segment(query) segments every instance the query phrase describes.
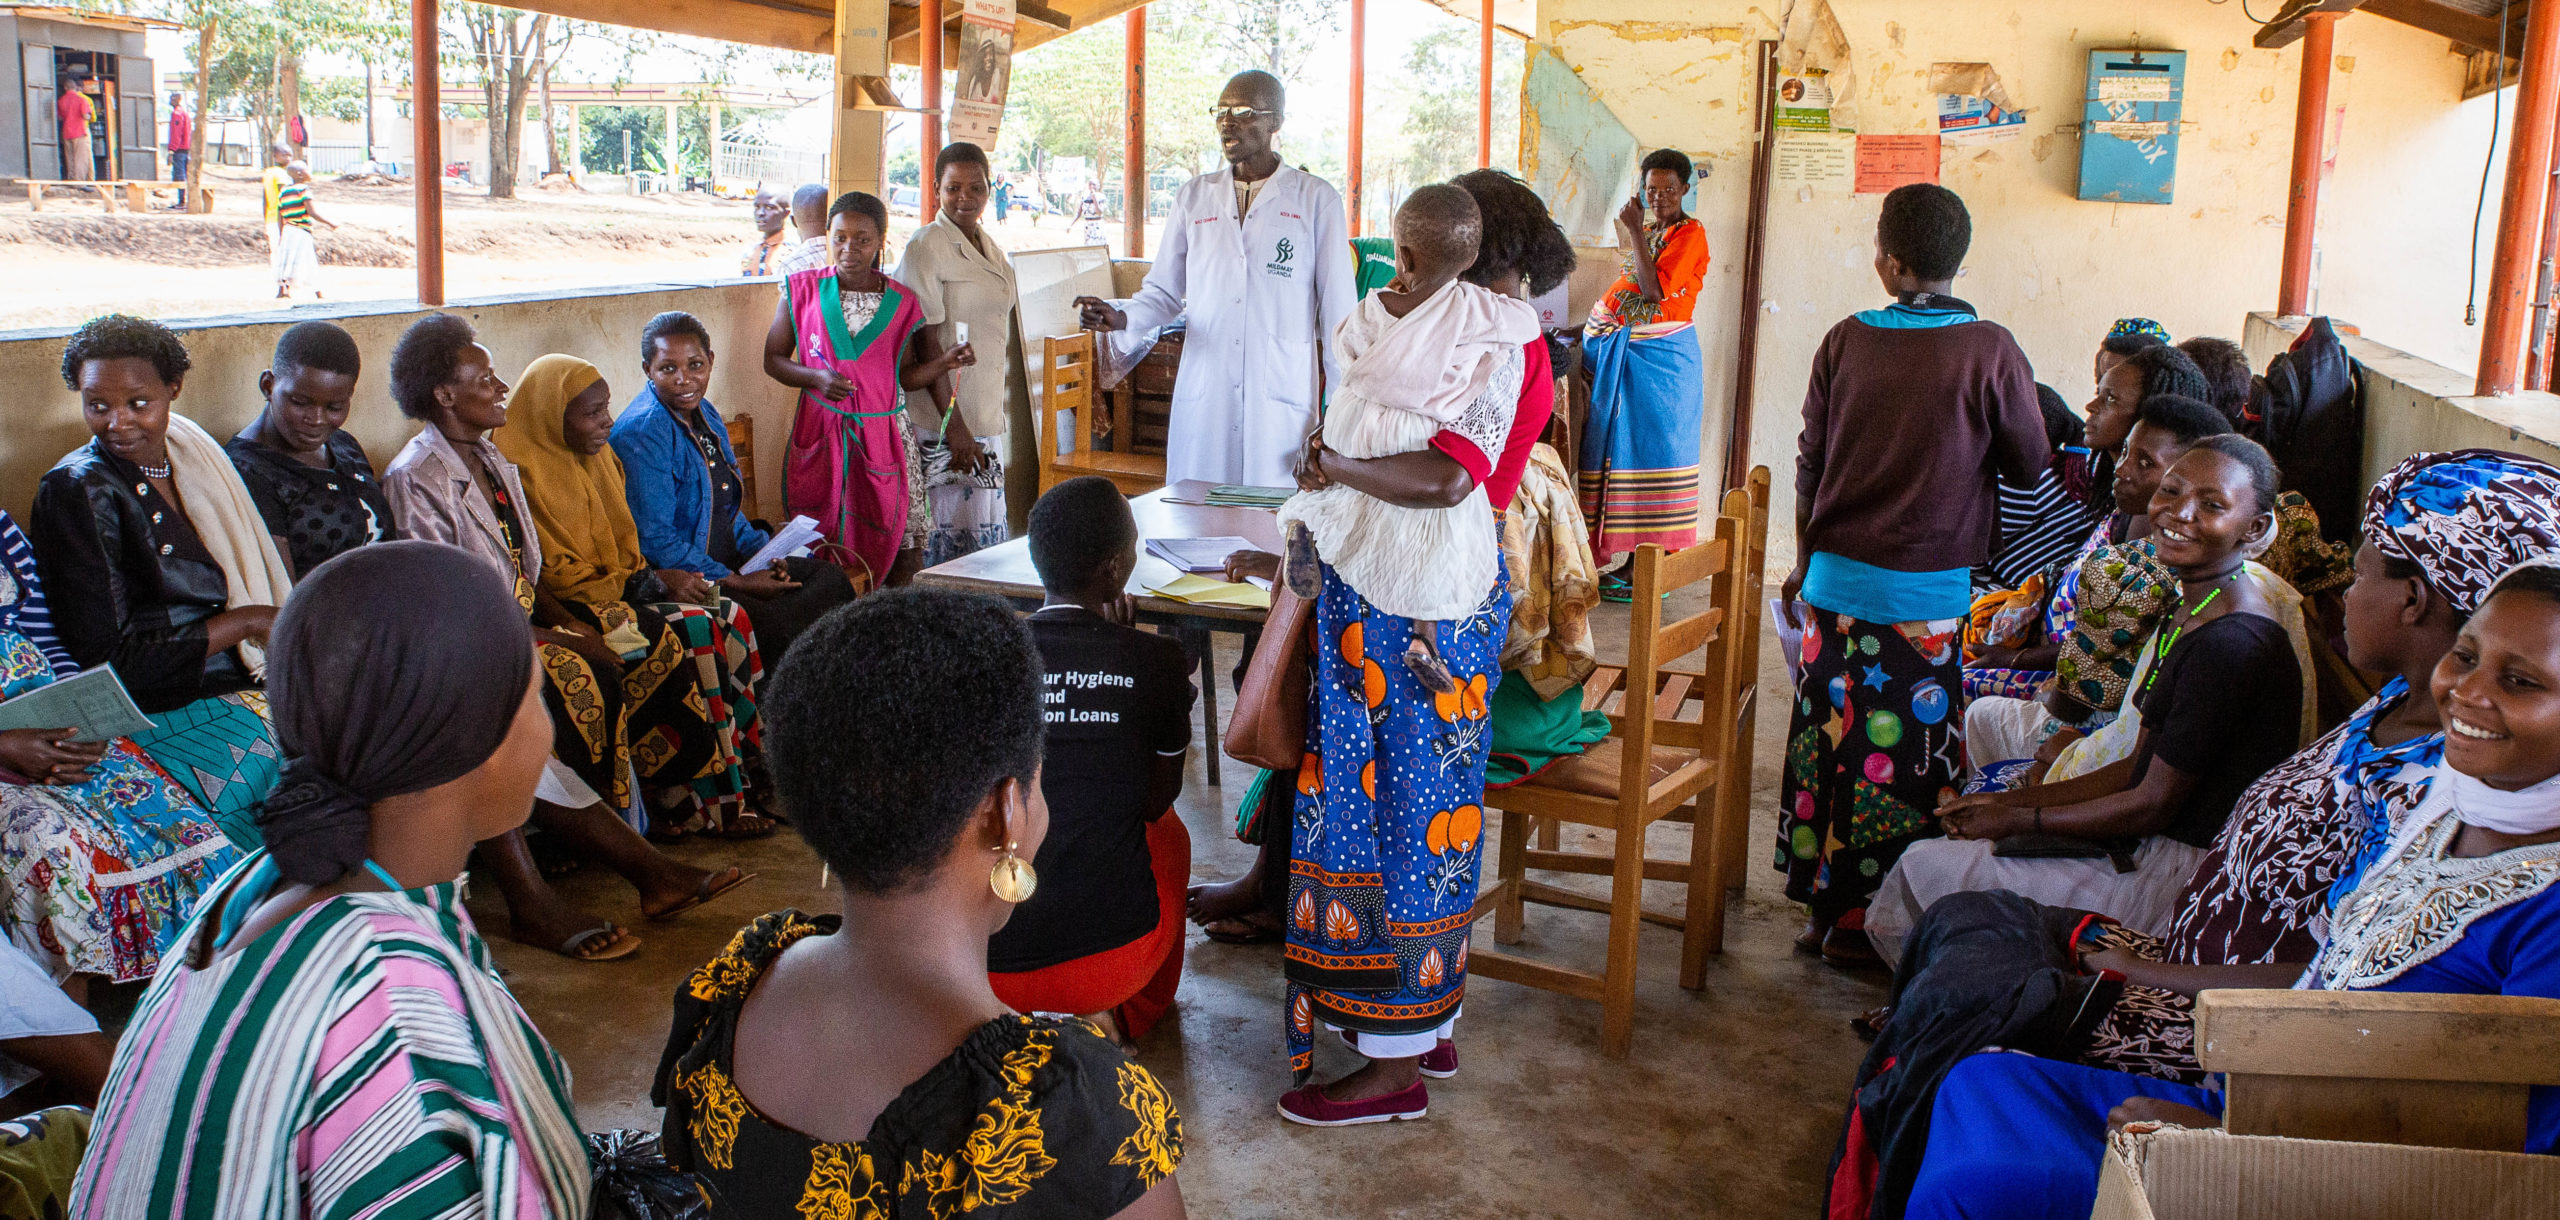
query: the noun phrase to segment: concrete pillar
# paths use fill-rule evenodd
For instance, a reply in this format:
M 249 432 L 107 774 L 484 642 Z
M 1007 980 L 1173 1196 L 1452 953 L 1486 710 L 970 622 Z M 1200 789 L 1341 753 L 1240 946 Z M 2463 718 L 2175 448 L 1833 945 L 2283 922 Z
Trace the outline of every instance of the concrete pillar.
M 887 76 L 889 69 L 888 24 L 889 0 L 836 0 L 836 111 L 828 166 L 830 195 L 859 190 L 877 195 L 882 193 L 884 116 L 881 112 L 849 109 L 858 96 L 851 79 L 855 75 Z
M 707 102 L 709 131 L 709 145 L 706 158 L 707 172 L 712 188 L 716 193 L 719 183 L 719 170 L 717 160 L 721 142 L 722 119 L 721 104 L 716 97 Z
M 663 188 L 671 192 L 681 185 L 681 174 L 679 130 L 681 103 L 666 103 L 664 107 L 666 122 L 666 132 L 662 158 L 666 173 Z

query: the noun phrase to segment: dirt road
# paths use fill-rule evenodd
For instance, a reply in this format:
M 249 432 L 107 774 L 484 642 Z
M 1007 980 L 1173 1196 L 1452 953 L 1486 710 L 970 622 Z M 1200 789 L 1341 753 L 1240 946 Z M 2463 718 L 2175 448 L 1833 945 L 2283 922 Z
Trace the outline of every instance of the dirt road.
M 211 215 L 102 213 L 94 201 L 56 195 L 36 214 L 20 198 L 0 206 L 0 330 L 69 325 L 116 310 L 175 320 L 276 308 L 255 176 L 228 166 L 207 175 L 218 205 Z M 447 299 L 735 275 L 753 232 L 747 204 L 699 194 L 624 196 L 522 187 L 516 200 L 492 200 L 476 189 L 447 189 L 445 210 Z M 415 299 L 413 192 L 407 185 L 356 185 L 322 180 L 313 192 L 319 213 L 341 227 L 316 233 L 322 261 L 319 290 L 334 302 Z M 1075 243 L 1083 231 L 1052 216 L 1034 229 L 1018 211 L 1005 226 L 991 226 L 1001 244 L 1018 251 Z M 912 216 L 892 215 L 889 248 L 892 262 L 917 223 Z M 1121 228 L 1107 228 L 1116 250 Z

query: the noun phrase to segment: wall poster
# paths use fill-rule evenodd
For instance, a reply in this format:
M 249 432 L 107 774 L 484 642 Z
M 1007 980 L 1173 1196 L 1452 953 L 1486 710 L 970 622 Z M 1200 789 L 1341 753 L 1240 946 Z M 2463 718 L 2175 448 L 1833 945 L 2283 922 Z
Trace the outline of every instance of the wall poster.
M 991 150 L 996 144 L 1008 89 L 1016 19 L 1015 0 L 965 0 L 956 64 L 956 88 L 947 123 L 949 140 L 970 142 Z

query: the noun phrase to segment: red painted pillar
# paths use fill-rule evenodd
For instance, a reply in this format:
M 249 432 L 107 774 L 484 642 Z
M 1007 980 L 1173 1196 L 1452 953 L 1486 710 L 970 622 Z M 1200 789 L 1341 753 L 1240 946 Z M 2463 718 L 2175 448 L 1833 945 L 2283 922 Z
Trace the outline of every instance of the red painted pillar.
M 423 306 L 440 307 L 445 303 L 441 156 L 438 0 L 411 0 L 412 46 L 412 103 L 418 300 Z
M 1493 77 L 1495 23 L 1495 0 L 1482 0 L 1479 54 L 1479 87 L 1477 133 L 1477 160 L 1479 168 L 1490 167 L 1492 149 Z
M 1144 257 L 1144 229 L 1150 193 L 1145 139 L 1146 123 L 1145 56 L 1146 9 L 1142 6 L 1130 9 L 1125 15 L 1124 85 L 1125 100 L 1124 195 L 1125 257 L 1133 259 Z
M 920 130 L 921 136 L 919 225 L 934 220 L 938 209 L 938 177 L 933 168 L 943 143 L 943 31 L 942 0 L 919 0 L 919 58 L 922 80 Z
M 2302 55 L 2278 311 L 2283 316 L 2304 316 L 2312 311 L 2312 282 L 2322 165 L 2324 161 L 2336 13 L 2316 12 L 2307 15 Z
M 1365 60 L 1365 0 L 1350 0 L 1350 45 L 1347 189 L 1346 200 L 1348 233 L 1355 238 L 1362 233 L 1362 195 L 1364 176 Z
M 2518 84 L 2506 178 L 2482 334 L 2476 392 L 2485 396 L 2513 393 L 2519 385 L 2525 324 L 2528 318 L 2553 157 L 2555 110 L 2560 110 L 2560 3 L 2536 5 L 2530 10 Z

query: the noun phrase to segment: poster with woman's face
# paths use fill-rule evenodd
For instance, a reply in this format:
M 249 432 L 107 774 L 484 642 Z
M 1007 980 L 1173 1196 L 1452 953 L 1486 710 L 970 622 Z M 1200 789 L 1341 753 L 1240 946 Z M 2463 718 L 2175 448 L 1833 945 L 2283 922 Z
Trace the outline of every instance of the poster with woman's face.
M 951 138 L 991 147 L 995 144 L 1008 91 L 1014 34 L 1010 0 L 1003 4 L 1002 22 L 980 12 L 981 7 L 990 7 L 981 0 L 964 10 L 957 62 L 957 89 L 950 116 Z

